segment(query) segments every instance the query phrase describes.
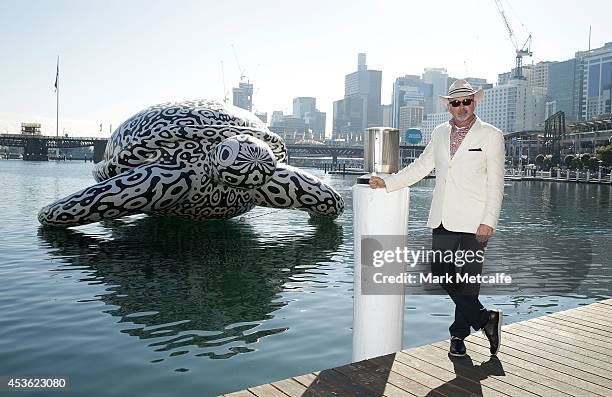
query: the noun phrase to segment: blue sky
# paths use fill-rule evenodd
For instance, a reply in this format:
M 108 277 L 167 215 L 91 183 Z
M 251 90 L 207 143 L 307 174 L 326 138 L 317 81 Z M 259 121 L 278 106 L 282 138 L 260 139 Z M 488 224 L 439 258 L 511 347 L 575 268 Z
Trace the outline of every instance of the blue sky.
M 453 77 L 484 77 L 493 83 L 498 73 L 509 70 L 514 62 L 514 50 L 493 0 L 455 1 L 313 1 L 305 2 L 269 1 L 136 1 L 0 0 L 0 132 L 15 132 L 22 120 L 43 122 L 43 133 L 55 134 L 55 99 L 54 88 L 56 57 L 60 56 L 61 89 L 60 104 L 60 129 L 72 135 L 99 135 L 100 122 L 107 136 L 110 123 L 115 126 L 144 107 L 160 102 L 193 98 L 222 98 L 225 93 L 220 62 L 224 63 L 226 92 L 237 83 L 240 76 L 232 45 L 246 74 L 255 84 L 255 109 L 263 111 L 283 110 L 290 113 L 293 96 L 316 96 L 319 110 L 327 112 L 328 127 L 331 123 L 333 101 L 343 97 L 344 75 L 356 69 L 358 52 L 367 52 L 368 68 L 383 70 L 383 103 L 390 103 L 391 87 L 396 77 L 406 74 L 421 74 L 424 67 L 445 67 Z M 525 38 L 528 30 L 533 36 L 533 61 L 570 59 L 577 50 L 587 50 L 589 24 L 592 28 L 592 48 L 599 47 L 612 39 L 612 1 L 584 1 L 562 2 L 547 0 L 503 0 L 507 15 L 519 39 Z

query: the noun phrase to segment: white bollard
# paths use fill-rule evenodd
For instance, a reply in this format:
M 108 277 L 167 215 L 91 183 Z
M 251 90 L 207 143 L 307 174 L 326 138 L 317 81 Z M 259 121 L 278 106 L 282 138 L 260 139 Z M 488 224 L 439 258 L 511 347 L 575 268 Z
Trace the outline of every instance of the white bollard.
M 405 296 L 403 292 L 386 295 L 379 295 L 363 294 L 362 287 L 362 275 L 361 244 L 362 236 L 386 235 L 399 236 L 406 236 L 407 232 L 409 207 L 409 188 L 405 188 L 389 193 L 384 189 L 371 189 L 367 184 L 358 184 L 352 187 L 353 196 L 354 228 L 354 296 L 352 354 L 352 361 L 354 362 L 395 352 L 402 350 Z
M 586 182 L 589 182 L 590 178 L 590 170 L 587 170 L 586 175 Z

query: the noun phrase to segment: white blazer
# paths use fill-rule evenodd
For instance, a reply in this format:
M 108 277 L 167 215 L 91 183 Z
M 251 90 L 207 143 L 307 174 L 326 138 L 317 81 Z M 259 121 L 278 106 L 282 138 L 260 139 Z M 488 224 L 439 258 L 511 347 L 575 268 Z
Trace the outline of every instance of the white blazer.
M 435 168 L 436 172 L 436 181 L 427 226 L 434 229 L 442 223 L 447 230 L 459 232 L 476 233 L 478 226 L 484 224 L 496 228 L 501 209 L 504 185 L 504 167 L 505 159 L 503 134 L 499 129 L 477 118 L 460 145 L 452 159 L 450 157 L 450 137 L 451 125 L 447 122 L 436 127 L 433 132 L 431 140 L 422 153 L 415 161 L 397 173 L 381 177 L 385 180 L 387 193 L 414 184 L 426 176 Z

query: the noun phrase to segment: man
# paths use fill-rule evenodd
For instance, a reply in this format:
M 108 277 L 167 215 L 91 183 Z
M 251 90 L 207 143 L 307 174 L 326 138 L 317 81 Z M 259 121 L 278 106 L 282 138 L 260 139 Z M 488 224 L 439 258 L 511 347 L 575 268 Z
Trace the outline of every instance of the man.
M 414 184 L 426 176 L 435 168 L 436 172 L 436 182 L 427 226 L 432 228 L 432 250 L 440 252 L 450 251 L 456 254 L 458 250 L 475 252 L 471 258 L 481 258 L 462 265 L 443 262 L 435 254 L 432 263 L 433 275 L 464 273 L 474 275 L 481 274 L 485 248 L 497 225 L 503 197 L 504 179 L 504 141 L 502 131 L 482 121 L 474 114 L 476 105 L 485 94 L 482 90 L 475 91 L 466 80 L 458 80 L 451 85 L 447 96 L 440 96 L 441 100 L 446 101 L 448 109 L 452 116 L 451 120 L 436 127 L 433 132 L 431 140 L 422 153 L 414 162 L 397 173 L 382 178 L 374 176 L 369 179 L 370 188 L 385 188 L 389 192 Z M 470 327 L 483 331 L 489 341 L 491 354 L 496 356 L 501 340 L 502 310 L 486 310 L 478 298 L 480 284 L 457 283 L 455 278 L 454 283 L 440 283 L 455 303 L 455 319 L 449 329 L 451 336 L 449 355 L 463 356 L 467 353 L 463 339 L 470 334 Z

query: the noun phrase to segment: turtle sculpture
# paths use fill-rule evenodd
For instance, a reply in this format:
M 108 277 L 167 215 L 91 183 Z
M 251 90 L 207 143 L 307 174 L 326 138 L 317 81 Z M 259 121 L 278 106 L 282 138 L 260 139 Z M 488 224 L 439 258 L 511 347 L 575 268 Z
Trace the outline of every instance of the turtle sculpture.
M 335 218 L 343 212 L 344 202 L 340 194 L 330 186 L 309 173 L 286 164 L 287 152 L 284 142 L 279 136 L 268 130 L 260 120 L 248 111 L 220 102 L 204 100 L 196 100 L 152 106 L 138 113 L 120 125 L 108 141 L 103 160 L 94 167 L 93 176 L 98 183 L 59 200 L 41 209 L 37 217 L 42 225 L 73 226 L 140 213 L 180 217 L 199 220 L 232 218 L 246 212 L 257 206 L 280 208 L 295 208 L 307 211 L 313 217 Z

